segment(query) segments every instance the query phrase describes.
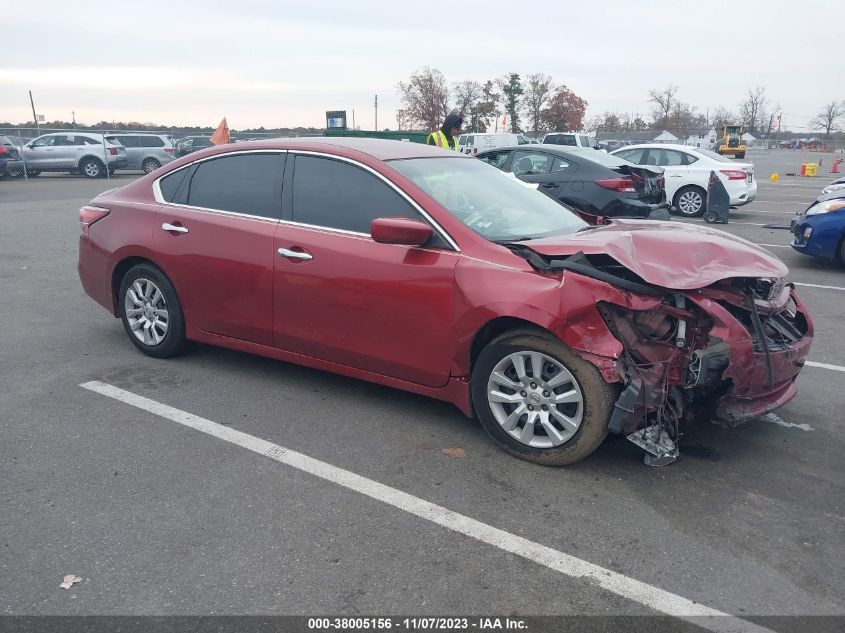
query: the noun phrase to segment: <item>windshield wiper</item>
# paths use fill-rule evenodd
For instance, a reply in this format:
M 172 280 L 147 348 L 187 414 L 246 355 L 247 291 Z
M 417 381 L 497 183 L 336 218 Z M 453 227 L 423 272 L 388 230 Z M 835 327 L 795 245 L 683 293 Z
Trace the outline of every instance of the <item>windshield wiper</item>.
M 536 238 L 528 236 L 519 237 L 515 238 L 500 240 L 490 240 L 494 243 L 501 245 L 505 245 L 521 242 L 529 241 Z

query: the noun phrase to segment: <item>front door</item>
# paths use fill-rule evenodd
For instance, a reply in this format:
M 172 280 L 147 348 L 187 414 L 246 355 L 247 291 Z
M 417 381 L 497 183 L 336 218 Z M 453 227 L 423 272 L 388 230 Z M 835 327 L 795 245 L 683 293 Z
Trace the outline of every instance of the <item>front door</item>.
M 448 382 L 455 343 L 452 327 L 454 271 L 459 255 L 438 236 L 426 248 L 376 243 L 369 234 L 371 220 L 380 217 L 408 217 L 424 220 L 411 203 L 378 176 L 354 164 L 325 157 L 297 155 L 285 188 L 285 218 L 276 231 L 274 290 L 275 344 L 283 349 L 423 385 L 442 386 Z

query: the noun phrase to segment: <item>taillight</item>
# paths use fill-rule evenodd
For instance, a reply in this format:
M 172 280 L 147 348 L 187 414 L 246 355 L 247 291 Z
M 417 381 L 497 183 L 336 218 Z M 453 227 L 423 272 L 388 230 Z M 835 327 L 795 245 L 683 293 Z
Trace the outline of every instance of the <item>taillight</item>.
M 632 180 L 628 178 L 611 178 L 609 179 L 601 179 L 594 181 L 597 185 L 606 189 L 614 190 L 620 192 L 634 192 L 636 191 Z
M 169 154 L 174 152 L 174 148 L 170 147 L 165 147 L 164 149 L 165 153 L 169 153 Z
M 477 155 L 478 151 L 478 148 L 473 148 L 472 153 L 473 151 L 473 155 Z
M 7 149 L 5 146 L 0 146 L 0 154 L 4 154 L 7 153 L 8 150 Z
M 719 172 L 727 176 L 728 180 L 746 180 L 747 176 L 746 172 L 742 170 L 732 170 L 726 169 Z
M 87 237 L 89 234 L 89 229 L 92 224 L 107 216 L 110 212 L 108 209 L 85 205 L 79 211 L 80 235 Z
M 114 156 L 118 154 L 118 149 L 113 147 L 109 147 L 108 150 L 110 155 Z

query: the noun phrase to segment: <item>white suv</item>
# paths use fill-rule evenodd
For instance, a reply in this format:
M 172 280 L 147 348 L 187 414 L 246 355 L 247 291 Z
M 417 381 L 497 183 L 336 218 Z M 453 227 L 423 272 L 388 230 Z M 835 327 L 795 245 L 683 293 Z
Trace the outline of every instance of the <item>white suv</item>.
M 563 133 L 555 132 L 546 134 L 542 140 L 542 144 L 550 144 L 568 146 L 583 147 L 595 149 L 601 149 L 596 140 L 596 139 L 587 135 L 578 133 Z
M 106 177 L 106 168 L 110 174 L 127 166 L 126 150 L 122 145 L 108 141 L 100 134 L 69 131 L 65 133 L 52 133 L 43 135 L 23 145 L 21 153 L 25 163 L 28 177 L 38 176 L 42 171 L 63 171 L 82 174 L 90 178 Z
M 630 146 L 610 152 L 635 164 L 660 166 L 664 168 L 665 188 L 667 198 L 676 212 L 683 216 L 693 217 L 702 215 L 706 209 L 706 196 L 711 172 L 715 172 L 721 180 L 729 193 L 731 206 L 746 205 L 755 199 L 757 192 L 753 163 L 739 162 L 706 149 L 674 144 L 645 144 Z

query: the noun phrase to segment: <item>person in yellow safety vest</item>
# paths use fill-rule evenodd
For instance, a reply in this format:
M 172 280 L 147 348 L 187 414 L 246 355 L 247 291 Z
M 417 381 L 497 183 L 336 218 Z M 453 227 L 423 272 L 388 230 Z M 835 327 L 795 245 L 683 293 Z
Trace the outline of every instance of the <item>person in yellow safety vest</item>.
M 458 114 L 454 112 L 447 115 L 442 126 L 437 130 L 430 133 L 427 138 L 427 144 L 437 146 L 446 149 L 458 150 L 458 138 L 463 121 L 462 117 Z

